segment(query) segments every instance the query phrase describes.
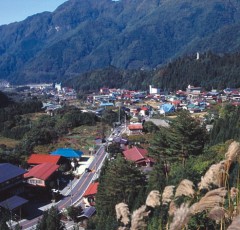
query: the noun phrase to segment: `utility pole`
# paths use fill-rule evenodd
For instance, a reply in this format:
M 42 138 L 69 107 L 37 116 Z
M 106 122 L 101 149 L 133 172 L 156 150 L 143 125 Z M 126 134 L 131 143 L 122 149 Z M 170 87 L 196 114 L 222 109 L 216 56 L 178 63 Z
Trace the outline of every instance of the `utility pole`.
M 120 105 L 119 107 L 119 118 L 118 121 L 120 125 Z
M 72 180 L 70 180 L 70 188 L 71 192 L 70 190 L 71 196 L 70 195 L 71 202 L 71 207 L 73 203 L 72 196 Z
M 118 122 L 120 123 L 121 118 L 120 115 L 120 109 L 122 105 L 122 102 L 117 102 L 116 105 L 117 108 L 118 106 Z

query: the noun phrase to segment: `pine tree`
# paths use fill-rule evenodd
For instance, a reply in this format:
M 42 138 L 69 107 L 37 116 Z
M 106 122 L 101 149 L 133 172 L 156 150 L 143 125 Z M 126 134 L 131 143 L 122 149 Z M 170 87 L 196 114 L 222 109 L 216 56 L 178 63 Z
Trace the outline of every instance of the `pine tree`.
M 148 193 L 153 190 L 157 190 L 161 192 L 162 192 L 164 188 L 166 185 L 166 183 L 168 172 L 164 171 L 166 170 L 166 166 L 165 168 L 164 165 L 163 161 L 160 161 L 155 164 L 154 165 L 152 171 L 150 173 L 148 181 L 147 192 Z
M 64 225 L 61 221 L 60 217 L 59 212 L 56 207 L 51 207 L 50 209 L 44 212 L 42 217 L 39 221 L 36 227 L 36 230 L 57 230 L 55 229 L 61 230 L 65 229 Z
M 120 156 L 118 156 L 116 160 L 110 161 L 104 175 L 100 179 L 100 183 L 98 188 L 98 192 L 96 196 L 97 222 L 97 229 L 105 229 L 110 225 L 113 227 L 117 223 L 113 221 L 116 220 L 115 213 L 115 204 L 122 202 L 128 203 L 131 210 L 134 206 L 135 200 L 138 196 L 139 191 L 146 186 L 146 180 L 145 175 L 140 172 L 138 168 L 134 164 L 127 161 Z M 109 221 L 105 218 L 108 217 Z

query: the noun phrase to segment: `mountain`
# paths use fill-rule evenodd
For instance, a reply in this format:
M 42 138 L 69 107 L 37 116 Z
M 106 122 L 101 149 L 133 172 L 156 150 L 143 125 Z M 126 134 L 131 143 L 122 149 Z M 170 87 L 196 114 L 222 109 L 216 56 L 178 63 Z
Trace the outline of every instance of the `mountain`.
M 47 12 L 34 15 L 21 22 L 0 26 L 0 78 L 8 80 L 13 83 L 59 81 L 93 70 L 113 66 L 123 69 L 151 69 L 159 66 L 180 55 L 209 50 L 222 53 L 235 51 L 239 50 L 239 45 L 240 9 L 240 2 L 236 0 L 225 1 L 221 0 L 180 0 L 121 0 L 117 1 L 105 0 L 69 0 L 57 8 L 53 13 Z
M 95 70 L 87 73 L 81 74 L 79 76 L 67 79 L 63 81 L 64 85 L 75 88 L 77 91 L 84 92 L 88 92 L 99 91 L 100 87 L 119 88 L 126 88 L 132 90 L 148 90 L 150 84 L 167 91 L 185 90 L 188 85 L 200 86 L 206 90 L 216 89 L 221 90 L 228 87 L 231 88 L 240 88 L 240 82 L 239 74 L 240 70 L 240 52 L 236 53 L 220 55 L 214 54 L 212 52 L 200 53 L 199 59 L 196 59 L 196 55 L 188 55 L 178 58 L 164 66 L 153 70 L 126 70 L 114 68 L 113 66 L 103 69 Z

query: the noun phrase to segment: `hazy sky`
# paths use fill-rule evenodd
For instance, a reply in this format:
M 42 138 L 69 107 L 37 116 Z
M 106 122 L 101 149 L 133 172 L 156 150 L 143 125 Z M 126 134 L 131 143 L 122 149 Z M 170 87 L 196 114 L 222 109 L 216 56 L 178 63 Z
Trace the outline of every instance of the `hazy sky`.
M 25 18 L 34 14 L 39 13 L 46 11 L 53 11 L 60 5 L 64 2 L 68 1 L 66 0 L 0 0 L 0 25 L 12 23 L 11 22 L 21 21 L 25 19 Z

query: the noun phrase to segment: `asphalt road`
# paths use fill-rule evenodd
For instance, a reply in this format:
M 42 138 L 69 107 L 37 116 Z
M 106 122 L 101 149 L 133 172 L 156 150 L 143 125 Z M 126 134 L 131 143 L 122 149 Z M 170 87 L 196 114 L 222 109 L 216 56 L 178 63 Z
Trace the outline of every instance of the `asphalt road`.
M 102 145 L 97 151 L 94 158 L 89 167 L 92 171 L 83 173 L 81 177 L 71 186 L 69 187 L 70 191 L 68 195 L 64 197 L 60 201 L 55 204 L 55 206 L 57 206 L 60 211 L 64 208 L 66 208 L 72 205 L 75 205 L 82 197 L 84 193 L 93 180 L 97 177 L 100 172 L 100 170 L 104 161 L 107 156 L 107 154 L 105 151 L 105 146 Z M 25 220 L 21 221 L 20 225 L 21 225 L 23 229 L 34 229 L 34 227 L 37 223 L 38 221 L 41 216 L 38 217 L 31 220 Z

